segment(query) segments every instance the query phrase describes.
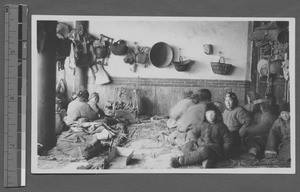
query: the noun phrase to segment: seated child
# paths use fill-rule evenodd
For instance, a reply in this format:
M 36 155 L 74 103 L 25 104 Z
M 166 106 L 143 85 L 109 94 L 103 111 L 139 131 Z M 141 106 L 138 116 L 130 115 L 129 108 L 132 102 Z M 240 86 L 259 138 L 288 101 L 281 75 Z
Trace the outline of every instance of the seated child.
M 290 156 L 290 112 L 289 103 L 285 103 L 280 106 L 280 114 L 279 118 L 275 121 L 270 131 L 268 138 L 268 140 L 265 152 L 265 157 L 268 158 L 272 158 L 277 156 L 279 160 L 289 161 L 291 157 Z
M 200 136 L 198 142 L 194 142 L 195 148 L 190 151 L 185 151 L 184 156 L 174 157 L 171 160 L 171 167 L 177 167 L 189 165 L 194 165 L 199 163 L 203 163 L 209 161 L 213 163 L 208 166 L 202 166 L 208 168 L 212 167 L 215 162 L 228 155 L 229 155 L 233 142 L 232 136 L 226 125 L 221 121 L 216 118 L 218 110 L 213 104 L 208 104 L 207 109 L 205 113 L 205 120 L 201 125 L 199 131 Z

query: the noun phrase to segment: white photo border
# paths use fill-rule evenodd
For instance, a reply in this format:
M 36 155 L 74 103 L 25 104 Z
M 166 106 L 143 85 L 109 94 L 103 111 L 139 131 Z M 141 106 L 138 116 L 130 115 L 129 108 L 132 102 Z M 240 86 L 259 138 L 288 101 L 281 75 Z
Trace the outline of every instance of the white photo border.
M 114 173 L 123 174 L 130 173 L 137 174 L 141 173 L 158 174 L 162 173 L 173 174 L 296 174 L 296 137 L 295 124 L 296 120 L 295 111 L 296 113 L 295 90 L 295 41 L 295 18 L 264 17 L 168 17 L 138 16 L 140 17 L 132 16 L 101 16 L 53 15 L 32 15 L 31 24 L 32 24 L 31 31 L 31 78 L 31 93 L 32 97 L 31 102 L 31 127 L 32 125 L 31 134 L 31 172 L 35 174 L 109 174 Z M 132 169 L 100 170 L 72 170 L 68 171 L 43 169 L 38 169 L 37 140 L 37 135 L 38 121 L 37 116 L 38 112 L 37 103 L 38 99 L 37 90 L 37 51 L 37 21 L 41 21 L 43 20 L 58 20 L 65 21 L 72 20 L 70 21 L 81 20 L 97 20 L 140 21 L 147 20 L 154 21 L 158 21 L 162 20 L 166 21 L 170 21 L 174 20 L 179 21 L 289 21 L 289 45 L 290 55 L 289 59 L 290 63 L 289 69 L 290 73 L 290 95 L 291 117 L 291 168 L 240 168 L 232 169 L 234 168 L 220 169 Z

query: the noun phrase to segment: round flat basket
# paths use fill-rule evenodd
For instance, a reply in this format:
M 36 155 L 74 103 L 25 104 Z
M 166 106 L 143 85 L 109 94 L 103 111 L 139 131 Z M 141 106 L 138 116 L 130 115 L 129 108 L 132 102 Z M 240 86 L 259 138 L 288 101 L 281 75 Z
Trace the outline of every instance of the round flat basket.
M 164 68 L 170 65 L 173 58 L 173 51 L 171 47 L 166 43 L 162 42 L 157 42 L 159 43 L 154 44 L 151 49 L 150 51 L 150 55 L 149 57 L 151 62 L 155 67 L 160 68 Z

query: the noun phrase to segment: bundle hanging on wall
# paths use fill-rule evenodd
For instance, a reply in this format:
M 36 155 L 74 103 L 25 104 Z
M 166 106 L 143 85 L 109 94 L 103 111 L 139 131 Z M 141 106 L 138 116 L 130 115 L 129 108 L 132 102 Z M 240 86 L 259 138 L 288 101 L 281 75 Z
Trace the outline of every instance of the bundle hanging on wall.
M 110 47 L 111 52 L 115 55 L 125 55 L 128 51 L 128 46 L 126 45 L 126 41 L 124 40 L 118 40 L 117 42 L 113 43 Z

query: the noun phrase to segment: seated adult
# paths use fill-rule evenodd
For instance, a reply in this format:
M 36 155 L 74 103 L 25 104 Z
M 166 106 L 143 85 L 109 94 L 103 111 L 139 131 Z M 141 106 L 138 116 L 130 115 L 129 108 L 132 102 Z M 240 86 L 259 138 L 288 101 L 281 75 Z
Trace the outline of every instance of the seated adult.
M 94 111 L 96 111 L 99 117 L 102 118 L 106 115 L 105 114 L 103 110 L 99 108 L 98 103 L 100 98 L 98 93 L 94 92 L 93 92 L 90 97 L 88 103 Z
M 186 93 L 184 99 L 180 101 L 170 109 L 169 116 L 170 117 L 167 122 L 167 126 L 170 128 L 178 127 L 177 126 L 177 122 L 187 110 L 190 107 L 196 105 L 199 101 L 199 96 L 198 94 L 194 94 L 192 91 L 188 91 L 190 92 Z
M 251 116 L 252 114 L 252 124 L 254 124 L 260 122 L 261 118 L 262 118 L 263 112 L 261 109 L 261 105 L 259 104 L 263 103 L 267 106 L 268 110 L 272 111 L 274 114 L 278 114 L 279 115 L 278 109 L 279 107 L 277 104 L 276 98 L 274 94 L 265 94 L 267 95 L 263 98 L 259 99 L 253 101 L 253 110 Z
M 244 144 L 247 149 L 247 152 L 241 156 L 244 159 L 254 160 L 262 158 L 264 155 L 264 151 L 266 146 L 268 135 L 273 124 L 276 119 L 277 119 L 278 115 L 277 111 L 271 110 L 275 107 L 271 106 L 271 103 L 266 100 L 264 102 L 259 103 L 262 113 L 262 114 L 259 119 L 255 122 L 252 123 L 248 130 L 247 130 L 243 133 L 242 134 L 244 138 Z
M 242 143 L 242 139 L 244 131 L 245 130 L 250 126 L 252 119 L 250 114 L 247 110 L 240 106 L 239 107 L 239 102 L 237 97 L 235 93 L 231 92 L 230 92 L 226 94 L 225 99 L 225 104 L 226 108 L 223 113 L 223 118 L 224 122 L 227 126 L 230 132 L 232 132 L 233 136 L 235 152 L 239 152 L 240 147 Z
M 77 98 L 69 103 L 67 111 L 67 115 L 65 119 L 66 124 L 69 125 L 80 118 L 85 118 L 88 120 L 92 121 L 98 119 L 99 117 L 96 111 L 94 111 L 92 107 L 88 104 L 89 92 L 86 90 L 82 90 L 77 93 Z
M 197 94 L 199 95 L 199 103 L 188 108 L 184 114 L 182 116 L 177 122 L 177 130 L 171 134 L 169 135 L 168 140 L 171 144 L 175 145 L 179 145 L 179 146 L 184 144 L 190 140 L 197 140 L 196 130 L 203 122 L 205 114 L 206 109 L 206 105 L 211 101 L 212 94 L 211 93 L 208 89 L 200 89 Z
M 115 134 L 110 131 L 100 122 L 94 121 L 95 120 L 99 119 L 98 113 L 91 107 L 88 103 L 89 94 L 87 90 L 82 90 L 77 93 L 77 97 L 72 101 L 69 104 L 67 112 L 67 116 L 64 119 L 66 123 L 70 127 L 69 131 L 62 132 L 58 139 L 57 146 L 60 150 L 67 154 L 78 157 L 83 156 L 88 159 L 97 155 L 101 149 L 101 140 L 106 140 L 111 138 Z M 93 121 L 95 122 L 89 122 Z

